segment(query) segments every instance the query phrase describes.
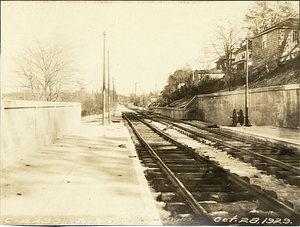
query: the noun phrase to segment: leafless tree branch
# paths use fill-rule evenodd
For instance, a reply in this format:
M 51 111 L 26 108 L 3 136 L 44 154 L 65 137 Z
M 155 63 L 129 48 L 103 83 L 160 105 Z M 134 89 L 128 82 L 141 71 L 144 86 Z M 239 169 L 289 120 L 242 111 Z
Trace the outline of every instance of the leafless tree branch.
M 23 52 L 14 58 L 15 65 L 14 74 L 22 80 L 22 86 L 30 90 L 34 98 L 39 99 L 37 100 L 53 101 L 57 100 L 62 90 L 73 84 L 74 80 L 74 76 L 78 71 L 73 65 L 75 58 L 74 53 L 70 47 L 61 43 L 49 42 L 44 44 L 37 40 L 34 47 L 26 47 Z

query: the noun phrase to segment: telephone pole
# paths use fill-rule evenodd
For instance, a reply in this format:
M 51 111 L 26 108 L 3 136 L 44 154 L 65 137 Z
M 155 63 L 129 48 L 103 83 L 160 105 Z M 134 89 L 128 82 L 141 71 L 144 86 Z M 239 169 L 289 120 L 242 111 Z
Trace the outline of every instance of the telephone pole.
M 107 51 L 107 54 L 108 58 L 107 56 L 108 64 L 108 124 L 112 123 L 111 122 L 111 118 L 110 103 L 110 78 L 109 69 L 110 71 L 109 66 L 109 51 Z
M 251 126 L 252 126 L 249 120 L 248 113 L 248 73 L 249 75 L 248 68 L 248 36 L 247 34 L 246 43 L 246 80 L 245 97 L 245 122 L 244 126 L 250 127 Z
M 105 37 L 106 33 L 104 31 L 103 34 L 103 83 L 102 100 L 102 106 L 103 104 L 102 113 L 102 124 L 104 127 L 105 123 L 105 92 L 106 88 L 104 87 L 106 87 L 105 82 Z
M 138 82 L 136 82 L 135 85 L 135 97 L 137 97 L 137 86 Z
M 137 103 L 137 84 L 140 82 L 136 82 L 135 85 L 135 96 L 134 103 L 136 101 Z M 139 105 L 138 104 L 138 106 L 139 106 Z
M 113 116 L 115 116 L 115 88 L 114 81 L 114 77 L 112 77 L 113 89 Z

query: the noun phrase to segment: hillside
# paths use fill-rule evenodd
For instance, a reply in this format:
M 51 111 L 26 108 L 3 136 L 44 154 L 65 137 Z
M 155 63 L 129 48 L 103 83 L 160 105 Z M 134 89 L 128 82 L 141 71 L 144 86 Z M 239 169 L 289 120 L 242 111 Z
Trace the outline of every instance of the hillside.
M 285 85 L 292 84 L 296 84 L 300 83 L 300 74 L 299 70 L 287 70 L 287 71 L 267 76 L 261 77 L 249 84 L 249 88 L 256 88 L 274 86 Z
M 292 61 L 288 62 L 284 65 L 275 69 L 275 70 L 268 73 L 262 72 L 259 74 L 253 75 L 249 77 L 249 87 L 250 89 L 266 87 L 286 85 L 293 84 L 300 84 L 300 58 L 298 57 Z M 185 97 L 181 99 L 175 101 L 170 104 L 171 107 L 175 107 L 179 108 L 184 106 L 192 97 L 191 96 L 189 97 Z M 232 88 L 231 91 L 238 90 L 244 90 L 244 86 L 245 82 L 243 80 L 242 83 L 243 85 Z M 219 90 L 215 90 L 215 92 L 226 92 L 230 89 L 228 88 L 224 88 L 226 89 Z
M 249 81 L 249 89 L 258 88 L 283 85 L 294 84 L 300 84 L 300 58 L 298 55 L 298 57 L 292 60 L 286 61 L 285 64 L 278 67 L 274 70 L 269 72 L 269 73 L 262 72 L 258 74 L 253 75 L 252 76 L 250 72 Z M 246 82 L 242 81 L 241 86 L 237 86 L 231 89 L 232 90 L 239 90 L 244 89 L 244 85 L 245 83 Z M 228 91 L 228 87 L 224 89 L 217 92 L 224 92 Z M 246 79 L 241 79 L 244 80 Z

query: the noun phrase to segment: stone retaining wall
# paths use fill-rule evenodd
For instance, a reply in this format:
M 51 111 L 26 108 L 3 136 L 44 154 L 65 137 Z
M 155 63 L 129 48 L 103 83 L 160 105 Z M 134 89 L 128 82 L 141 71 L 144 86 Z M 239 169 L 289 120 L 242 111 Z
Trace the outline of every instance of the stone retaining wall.
M 1 102 L 1 168 L 4 168 L 21 159 L 25 156 L 37 150 L 42 146 L 51 142 L 69 132 L 74 128 L 78 127 L 81 123 L 81 103 L 48 102 L 28 101 L 1 101 Z
M 292 128 L 300 128 L 300 84 L 291 85 L 268 87 L 264 88 L 250 89 L 248 99 L 249 115 L 249 119 L 252 125 L 261 126 L 276 126 Z M 195 119 L 219 125 L 230 125 L 232 120 L 233 109 L 236 109 L 237 113 L 241 108 L 245 114 L 245 90 L 238 91 L 223 92 L 196 96 L 189 102 L 185 108 L 171 108 L 167 107 L 153 108 L 154 112 L 180 119 Z

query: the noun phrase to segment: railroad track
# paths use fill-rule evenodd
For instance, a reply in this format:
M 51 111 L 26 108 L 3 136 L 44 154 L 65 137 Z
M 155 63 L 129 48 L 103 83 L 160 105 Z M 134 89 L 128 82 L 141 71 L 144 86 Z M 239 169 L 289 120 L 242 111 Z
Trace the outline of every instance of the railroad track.
M 177 142 L 163 132 L 136 115 L 131 113 L 123 113 L 124 118 L 128 123 L 135 135 L 133 139 L 140 159 L 147 168 L 147 176 L 151 181 L 154 188 L 161 193 L 159 199 L 166 203 L 166 209 L 173 214 L 189 214 L 196 218 L 199 225 L 299 225 L 299 213 L 287 205 L 281 202 L 276 199 L 276 194 L 262 190 L 259 187 L 249 184 L 249 179 L 245 178 L 241 178 L 220 167 L 217 163 L 211 161 L 207 158 L 199 155 L 192 149 Z
M 260 170 L 266 171 L 266 173 L 276 176 L 279 179 L 284 179 L 288 184 L 300 186 L 300 158 L 299 154 L 289 149 L 281 147 L 274 147 L 260 142 L 248 140 L 245 139 L 228 132 L 222 132 L 217 128 L 211 128 L 195 123 L 174 119 L 169 118 L 151 113 L 144 113 L 146 117 L 159 122 L 163 122 L 168 125 L 172 125 L 176 130 L 188 135 L 197 140 L 211 145 L 231 155 L 236 158 L 238 158 L 242 161 L 250 163 L 255 167 Z

